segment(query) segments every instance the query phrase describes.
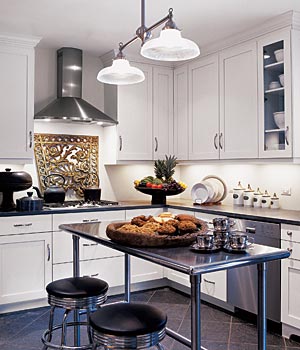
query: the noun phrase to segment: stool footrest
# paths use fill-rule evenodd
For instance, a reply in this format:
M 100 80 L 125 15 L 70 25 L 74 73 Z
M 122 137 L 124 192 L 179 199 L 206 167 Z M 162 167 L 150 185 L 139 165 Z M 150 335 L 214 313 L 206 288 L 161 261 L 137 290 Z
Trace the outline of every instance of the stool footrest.
M 46 349 L 49 348 L 61 350 L 85 350 L 92 349 L 92 344 L 89 344 L 77 346 L 73 346 L 61 345 L 55 344 L 46 340 L 50 334 L 50 330 L 48 328 L 43 334 L 41 339 Z M 88 326 L 88 323 L 83 321 L 78 321 L 80 322 L 67 322 L 66 325 L 67 327 L 84 326 Z M 52 329 L 51 333 L 53 336 L 53 332 L 62 329 L 62 325 L 55 325 Z

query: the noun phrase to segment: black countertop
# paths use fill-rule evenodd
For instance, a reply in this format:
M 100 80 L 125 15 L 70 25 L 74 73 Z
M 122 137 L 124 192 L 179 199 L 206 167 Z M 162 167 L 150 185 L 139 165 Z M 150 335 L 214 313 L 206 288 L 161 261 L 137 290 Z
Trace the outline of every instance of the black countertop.
M 168 200 L 166 207 L 174 209 L 201 212 L 218 216 L 227 216 L 235 218 L 254 220 L 277 223 L 282 223 L 300 225 L 300 211 L 279 209 L 255 208 L 220 204 L 222 205 L 193 205 L 192 200 L 176 199 L 172 200 Z M 136 201 L 123 201 L 119 202 L 119 205 L 114 205 L 95 208 L 87 208 L 81 209 L 77 208 L 71 209 L 43 209 L 42 211 L 20 212 L 15 211 L 7 212 L 0 212 L 0 217 L 35 215 L 62 214 L 71 213 L 124 210 L 142 209 L 151 208 L 158 208 L 165 207 L 162 205 L 151 205 L 149 201 L 134 200 Z

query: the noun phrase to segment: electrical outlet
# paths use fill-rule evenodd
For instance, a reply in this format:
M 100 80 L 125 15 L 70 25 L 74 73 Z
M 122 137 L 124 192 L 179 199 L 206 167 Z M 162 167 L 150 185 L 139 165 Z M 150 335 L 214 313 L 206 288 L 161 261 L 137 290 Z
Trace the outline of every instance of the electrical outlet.
M 281 191 L 281 195 L 286 196 L 291 196 L 291 188 L 283 188 Z

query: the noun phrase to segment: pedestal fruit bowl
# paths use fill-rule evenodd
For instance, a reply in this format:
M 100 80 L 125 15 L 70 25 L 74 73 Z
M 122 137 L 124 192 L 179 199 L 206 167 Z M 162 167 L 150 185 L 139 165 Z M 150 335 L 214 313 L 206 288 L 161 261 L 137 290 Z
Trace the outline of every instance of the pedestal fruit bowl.
M 147 176 L 140 180 L 135 180 L 134 183 L 135 189 L 145 194 L 152 196 L 151 204 L 166 204 L 166 196 L 170 196 L 179 194 L 183 192 L 187 187 L 187 185 L 181 181 L 177 182 L 173 177 L 177 163 L 177 158 L 174 156 L 168 156 L 166 155 L 164 160 L 156 160 L 154 164 L 154 170 L 155 176 Z

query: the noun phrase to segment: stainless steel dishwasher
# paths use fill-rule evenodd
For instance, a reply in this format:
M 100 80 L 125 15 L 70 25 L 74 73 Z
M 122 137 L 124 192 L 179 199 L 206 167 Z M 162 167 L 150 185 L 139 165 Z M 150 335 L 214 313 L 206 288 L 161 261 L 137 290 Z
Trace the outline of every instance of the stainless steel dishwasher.
M 228 270 L 227 275 L 227 287 L 228 303 L 243 310 L 245 310 L 257 314 L 257 266 L 254 265 L 235 269 Z M 255 243 L 275 247 L 280 248 L 280 225 L 278 224 L 246 220 L 235 219 L 234 229 L 241 231 L 247 232 L 249 236 L 254 238 Z M 281 304 L 281 266 L 279 260 L 267 264 L 267 318 L 278 323 L 282 320 L 280 318 Z

